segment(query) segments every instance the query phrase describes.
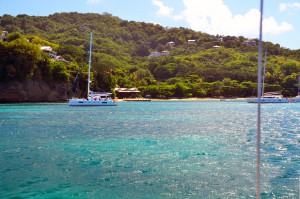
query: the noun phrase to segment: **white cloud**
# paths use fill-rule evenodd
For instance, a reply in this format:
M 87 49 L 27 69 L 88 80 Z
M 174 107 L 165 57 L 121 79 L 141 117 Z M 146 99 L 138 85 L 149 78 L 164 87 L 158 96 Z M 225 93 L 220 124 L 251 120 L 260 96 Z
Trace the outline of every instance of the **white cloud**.
M 292 25 L 285 22 L 278 24 L 274 18 L 272 17 L 270 17 L 263 20 L 263 28 L 264 32 L 272 34 L 280 34 L 282 33 L 293 29 L 293 27 Z
M 295 3 L 282 3 L 279 5 L 279 9 L 281 12 L 285 11 L 290 8 L 299 9 L 300 9 L 300 3 L 293 2 Z
M 281 12 L 286 10 L 287 8 L 287 4 L 282 3 L 279 5 L 279 9 Z
M 172 15 L 173 8 L 168 7 L 163 4 L 161 0 L 152 0 L 153 4 L 159 7 L 158 15 L 167 17 L 177 20 L 184 20 L 189 24 L 191 29 L 208 33 L 216 35 L 216 34 L 227 35 L 244 36 L 249 37 L 258 35 L 259 25 L 260 11 L 257 9 L 252 9 L 242 14 L 233 15 L 230 9 L 225 5 L 223 0 L 196 0 L 182 0 L 185 7 L 181 14 L 177 16 Z M 263 33 L 277 34 L 285 32 L 293 29 L 292 25 L 285 22 L 280 24 L 272 17 L 264 18 L 263 25 Z M 161 11 L 165 10 L 164 16 Z
M 101 0 L 87 0 L 87 4 L 99 4 Z
M 172 17 L 170 16 L 172 16 L 173 8 L 166 6 L 159 0 L 152 0 L 152 3 L 159 8 L 158 13 L 157 11 L 158 16 Z

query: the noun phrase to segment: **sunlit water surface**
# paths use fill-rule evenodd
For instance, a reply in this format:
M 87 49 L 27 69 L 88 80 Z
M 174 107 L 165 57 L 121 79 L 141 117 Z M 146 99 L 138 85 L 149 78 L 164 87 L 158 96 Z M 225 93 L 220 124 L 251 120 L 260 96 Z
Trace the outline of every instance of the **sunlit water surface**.
M 193 198 L 256 198 L 256 142 L 257 104 L 248 104 L 244 101 L 231 102 L 211 101 L 178 101 L 156 102 L 119 102 L 118 107 L 70 107 L 66 104 L 18 104 L 0 105 L 0 198 Z M 299 198 L 300 152 L 300 104 L 262 104 L 261 172 L 261 198 Z

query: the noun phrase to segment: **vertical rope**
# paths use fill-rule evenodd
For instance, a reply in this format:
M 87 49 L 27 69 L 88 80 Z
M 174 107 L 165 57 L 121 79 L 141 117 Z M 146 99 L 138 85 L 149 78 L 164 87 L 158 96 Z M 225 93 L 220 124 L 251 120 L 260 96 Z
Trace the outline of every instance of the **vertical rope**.
M 260 150 L 261 130 L 261 90 L 262 84 L 261 86 L 262 72 L 262 33 L 263 13 L 263 0 L 261 0 L 260 3 L 260 18 L 259 37 L 259 51 L 258 70 L 258 88 L 257 95 L 258 99 L 257 116 L 257 172 L 256 170 L 257 178 L 256 197 L 258 199 L 260 199 L 260 183 L 261 185 L 260 178 Z

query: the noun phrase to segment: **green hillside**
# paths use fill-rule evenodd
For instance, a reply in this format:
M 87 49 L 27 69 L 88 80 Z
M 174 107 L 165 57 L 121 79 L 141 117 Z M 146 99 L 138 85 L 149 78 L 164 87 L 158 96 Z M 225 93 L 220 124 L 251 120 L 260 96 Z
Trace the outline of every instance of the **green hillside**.
M 149 95 L 160 98 L 180 97 L 210 97 L 229 96 L 244 97 L 256 95 L 257 67 L 258 58 L 257 49 L 257 40 L 249 40 L 243 37 L 239 37 L 215 35 L 209 35 L 203 32 L 198 32 L 184 28 L 168 28 L 149 23 L 122 20 L 107 13 L 101 14 L 57 13 L 46 17 L 19 15 L 15 17 L 8 15 L 0 16 L 0 31 L 7 31 L 8 35 L 5 41 L 0 41 L 0 82 L 21 81 L 29 78 L 36 79 L 42 79 L 50 83 L 65 82 L 69 87 L 70 94 L 84 94 L 87 76 L 87 65 L 89 46 L 89 33 L 93 31 L 93 72 L 92 76 L 93 82 L 92 86 L 94 91 L 111 91 L 116 87 L 138 87 L 142 96 Z M 291 50 L 283 48 L 278 44 L 273 44 L 269 42 L 264 42 L 264 53 L 267 49 L 267 65 L 265 81 L 265 91 L 279 91 L 286 96 L 296 95 L 300 68 L 300 50 Z M 51 46 L 53 50 L 67 61 L 53 60 L 48 53 L 41 51 L 41 46 Z

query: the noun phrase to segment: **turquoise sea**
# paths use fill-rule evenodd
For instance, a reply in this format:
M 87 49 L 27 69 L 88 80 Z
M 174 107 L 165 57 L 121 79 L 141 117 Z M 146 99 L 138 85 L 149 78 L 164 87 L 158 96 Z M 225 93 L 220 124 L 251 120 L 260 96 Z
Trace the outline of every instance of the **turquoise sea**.
M 70 107 L 66 104 L 10 104 L 0 105 L 0 198 L 150 198 L 256 198 L 256 134 L 257 104 L 249 104 L 244 101 L 229 102 L 213 101 L 169 101 L 153 102 L 119 102 L 117 107 Z M 261 198 L 299 198 L 300 154 L 300 104 L 262 104 L 261 174 Z

